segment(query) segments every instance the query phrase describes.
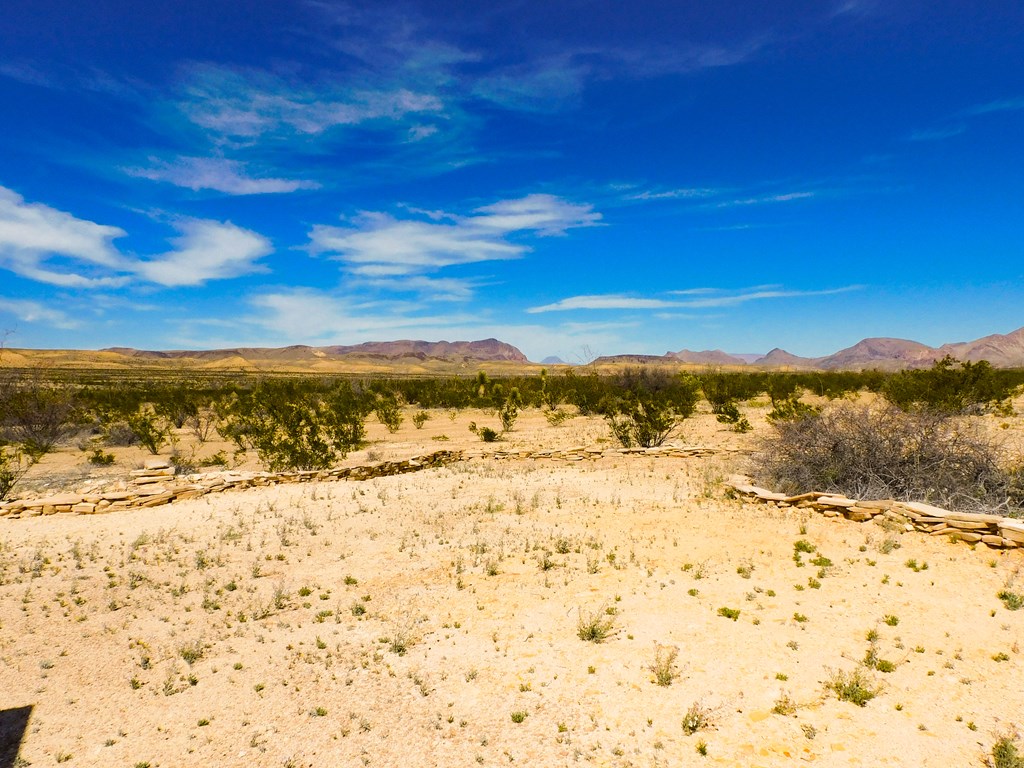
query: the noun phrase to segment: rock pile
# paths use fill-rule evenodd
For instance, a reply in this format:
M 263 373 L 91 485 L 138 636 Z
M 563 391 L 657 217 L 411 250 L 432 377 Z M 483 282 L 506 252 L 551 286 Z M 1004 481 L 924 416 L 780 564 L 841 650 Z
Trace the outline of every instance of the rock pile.
M 150 507 L 193 498 L 229 489 L 315 481 L 364 480 L 407 473 L 444 465 L 463 458 L 460 451 L 439 451 L 428 455 L 399 461 L 383 462 L 371 465 L 312 471 L 278 472 L 241 472 L 227 471 L 177 476 L 169 461 L 162 459 L 149 459 L 142 468 L 131 473 L 130 487 L 120 490 L 61 494 L 35 499 L 22 499 L 0 503 L 0 516 L 12 519 L 62 513 L 91 514 Z
M 747 477 L 735 476 L 726 481 L 726 485 L 745 497 L 781 507 L 791 506 L 816 510 L 827 517 L 863 522 L 879 517 L 903 526 L 905 531 L 918 531 L 936 536 L 945 535 L 969 543 L 981 543 L 994 548 L 1024 548 L 1024 520 L 991 514 L 955 512 L 921 502 L 909 502 L 890 500 L 859 500 L 817 492 L 812 492 L 791 496 L 774 492 L 752 485 Z

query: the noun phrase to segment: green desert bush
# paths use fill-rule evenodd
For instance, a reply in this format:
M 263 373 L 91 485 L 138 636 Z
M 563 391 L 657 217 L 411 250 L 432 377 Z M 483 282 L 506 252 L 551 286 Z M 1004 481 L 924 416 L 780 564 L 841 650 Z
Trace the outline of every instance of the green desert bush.
M 1020 469 L 1010 470 L 1000 464 L 999 450 L 970 420 L 930 410 L 906 412 L 890 404 L 859 405 L 840 401 L 820 413 L 790 421 L 774 421 L 774 432 L 763 441 L 752 462 L 758 479 L 780 490 L 797 493 L 814 490 L 864 498 L 886 498 L 926 501 L 954 509 L 1018 510 L 1024 498 L 1024 474 Z
M 994 369 L 987 361 L 973 362 L 960 362 L 948 355 L 928 369 L 901 371 L 890 376 L 882 387 L 882 394 L 889 401 L 903 409 L 926 409 L 949 413 L 981 412 L 988 409 L 1005 410 L 1009 400 L 1019 389 L 1009 377 Z
M 250 445 L 257 451 L 261 461 L 272 471 L 326 469 L 362 443 L 364 436 L 364 413 L 350 383 L 344 382 L 326 392 L 319 392 L 302 387 L 295 381 L 262 381 L 249 393 L 236 398 L 222 406 L 226 424 L 223 429 L 240 448 Z

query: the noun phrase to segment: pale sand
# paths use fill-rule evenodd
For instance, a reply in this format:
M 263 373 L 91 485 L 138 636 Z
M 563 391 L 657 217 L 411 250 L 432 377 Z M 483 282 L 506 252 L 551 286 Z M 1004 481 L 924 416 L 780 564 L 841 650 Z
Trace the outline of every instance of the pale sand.
M 622 458 L 573 463 L 481 460 L 394 478 L 240 491 L 143 511 L 0 521 L 0 709 L 34 706 L 21 756 L 34 765 L 128 766 L 590 765 L 601 766 L 977 766 L 998 736 L 1024 725 L 1024 611 L 1009 612 L 995 595 L 1018 570 L 1017 591 L 1024 590 L 1024 550 L 1003 553 L 932 538 L 726 499 L 717 481 L 742 461 L 732 453 L 701 460 Z M 445 448 L 483 448 L 465 427 L 470 420 L 495 426 L 493 415 L 436 413 L 421 431 L 407 420 L 396 436 L 371 423 L 372 458 L 390 459 Z M 500 447 L 559 448 L 607 439 L 601 420 L 575 418 L 556 428 L 531 411 Z M 882 691 L 863 708 L 836 699 L 824 686 L 832 671 L 858 668 L 875 629 L 878 655 L 897 664 L 892 673 L 872 672 Z M 688 422 L 679 443 L 749 447 L 751 436 L 731 433 L 705 414 Z M 613 609 L 616 633 L 599 645 L 576 636 L 579 612 Z M 793 562 L 793 543 L 805 538 L 834 563 L 816 589 L 806 587 L 818 568 Z M 677 678 L 666 688 L 651 682 L 656 644 L 678 647 Z M 73 447 L 33 469 L 34 479 L 90 470 Z M 687 736 L 681 720 L 694 703 L 709 711 L 710 726 Z M 121 476 L 145 455 L 128 448 L 110 473 Z M 771 712 L 784 694 L 799 707 L 792 717 Z M 196 643 L 203 654 L 190 665 L 180 651 Z M 409 639 L 404 656 L 390 650 L 397 635 Z M 742 611 L 736 621 L 717 615 L 722 606 Z M 889 535 L 901 546 L 886 554 L 878 550 Z M 765 409 L 748 409 L 759 432 Z M 929 567 L 916 573 L 904 564 L 912 558 Z M 546 549 L 554 567 L 539 567 Z M 365 450 L 345 462 L 365 463 Z

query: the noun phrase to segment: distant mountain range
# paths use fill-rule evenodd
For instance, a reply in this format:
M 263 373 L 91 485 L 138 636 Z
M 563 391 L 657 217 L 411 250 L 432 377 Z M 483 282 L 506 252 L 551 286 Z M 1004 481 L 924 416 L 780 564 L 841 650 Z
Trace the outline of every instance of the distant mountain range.
M 532 364 L 518 348 L 493 338 L 475 341 L 434 342 L 407 340 L 362 343 L 357 345 L 316 347 L 300 345 L 278 348 L 238 348 L 211 350 L 146 351 L 129 348 L 110 348 L 96 351 L 4 349 L 0 360 L 5 366 L 20 367 L 40 366 L 120 368 L 135 365 L 224 370 L 279 370 L 320 372 L 376 372 L 433 373 L 470 368 L 485 363 L 504 370 Z M 934 348 L 914 341 L 890 338 L 868 338 L 828 356 L 812 358 L 801 357 L 777 348 L 764 355 L 727 353 L 720 350 L 667 352 L 663 355 L 625 354 L 596 358 L 594 366 L 682 363 L 687 365 L 827 370 L 876 368 L 886 370 L 926 367 L 947 354 L 964 361 L 988 360 L 995 367 L 1024 367 L 1024 327 L 1008 334 L 995 334 L 972 341 L 949 343 Z M 558 358 L 544 358 L 543 365 L 565 364 Z
M 993 334 L 973 341 L 949 343 L 934 348 L 915 341 L 891 338 L 868 338 L 830 355 L 813 358 L 801 357 L 777 348 L 762 356 L 746 354 L 732 354 L 717 350 L 695 352 L 685 349 L 660 356 L 642 355 L 620 355 L 598 358 L 594 364 L 627 363 L 682 362 L 688 364 L 718 366 L 753 366 L 761 368 L 787 368 L 832 370 L 877 368 L 887 370 L 928 367 L 935 361 L 949 355 L 959 360 L 975 362 L 986 360 L 996 367 L 1024 367 L 1024 327 L 1007 334 Z

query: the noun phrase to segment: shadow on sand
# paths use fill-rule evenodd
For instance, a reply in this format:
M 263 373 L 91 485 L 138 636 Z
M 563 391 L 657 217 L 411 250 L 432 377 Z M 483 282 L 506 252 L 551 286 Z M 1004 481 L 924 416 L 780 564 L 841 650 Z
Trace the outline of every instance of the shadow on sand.
M 16 763 L 20 747 L 28 726 L 33 707 L 27 706 L 18 708 L 0 710 L 0 768 L 13 768 Z

